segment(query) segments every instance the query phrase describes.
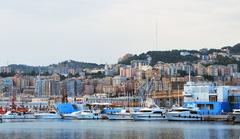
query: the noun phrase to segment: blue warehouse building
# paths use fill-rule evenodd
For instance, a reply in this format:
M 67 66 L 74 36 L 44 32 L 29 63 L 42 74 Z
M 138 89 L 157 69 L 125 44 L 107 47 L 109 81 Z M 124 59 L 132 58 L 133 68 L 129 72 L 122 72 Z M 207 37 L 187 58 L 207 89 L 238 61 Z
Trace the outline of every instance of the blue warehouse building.
M 183 91 L 184 99 L 184 107 L 198 107 L 199 109 L 199 113 L 203 115 L 219 115 L 225 113 L 232 112 L 234 108 L 235 109 L 239 109 L 240 107 L 240 86 L 217 86 L 213 83 L 203 82 L 194 83 L 196 82 L 187 82 L 184 86 L 184 93 Z

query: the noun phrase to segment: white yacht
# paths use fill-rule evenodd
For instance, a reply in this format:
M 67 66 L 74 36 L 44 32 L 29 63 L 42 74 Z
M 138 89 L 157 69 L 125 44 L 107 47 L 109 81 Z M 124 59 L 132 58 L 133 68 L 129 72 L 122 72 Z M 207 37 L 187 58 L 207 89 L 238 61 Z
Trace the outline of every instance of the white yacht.
M 60 114 L 56 113 L 48 112 L 50 113 L 34 113 L 34 116 L 38 119 L 62 119 L 62 116 Z
M 165 115 L 166 111 L 165 109 L 157 108 L 143 108 L 141 109 L 137 112 L 135 112 L 131 114 L 133 118 L 135 121 L 142 120 L 149 120 L 147 121 L 156 120 L 166 120 L 166 116 Z
M 82 111 L 78 113 L 77 112 L 76 119 L 83 120 L 98 119 L 100 119 L 100 117 L 98 113 L 91 112 L 90 110 L 84 110 Z
M 133 120 L 130 110 L 124 109 L 123 108 L 120 112 L 109 114 L 107 114 L 107 118 L 110 120 Z
M 8 112 L 2 115 L 2 119 L 4 120 L 5 119 L 36 119 L 36 118 L 33 114 L 29 113 L 19 113 L 8 111 Z
M 187 108 L 181 107 L 177 107 L 179 108 L 175 108 L 171 111 L 166 113 L 167 119 L 170 121 L 198 121 L 203 120 L 203 119 L 202 115 L 198 114 L 198 113 L 197 109 Z
M 95 119 L 100 119 L 100 117 L 97 113 L 93 113 L 89 110 L 81 110 L 83 111 L 79 111 L 73 112 L 69 114 L 62 114 L 62 115 L 64 119 L 76 120 L 80 120 Z
M 82 111 L 77 111 L 75 112 L 74 112 L 66 114 L 62 114 L 64 120 L 65 119 L 72 120 L 76 120 L 77 119 L 77 115 Z

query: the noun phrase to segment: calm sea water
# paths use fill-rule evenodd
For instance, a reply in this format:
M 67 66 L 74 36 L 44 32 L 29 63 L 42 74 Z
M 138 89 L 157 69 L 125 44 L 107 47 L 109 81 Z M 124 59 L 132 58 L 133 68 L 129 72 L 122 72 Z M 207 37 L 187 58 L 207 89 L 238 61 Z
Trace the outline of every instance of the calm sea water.
M 77 121 L 57 120 L 53 121 L 47 120 L 42 121 L 24 122 L 5 122 L 0 124 L 0 139 L 6 139 L 4 138 L 15 139 L 75 139 L 140 139 L 199 139 L 215 139 L 213 138 L 222 139 L 239 139 L 240 135 L 240 124 L 234 124 L 222 122 L 170 122 L 166 121 L 154 122 L 145 122 L 123 121 L 100 121 L 102 120 L 95 121 L 91 120 L 87 121 Z

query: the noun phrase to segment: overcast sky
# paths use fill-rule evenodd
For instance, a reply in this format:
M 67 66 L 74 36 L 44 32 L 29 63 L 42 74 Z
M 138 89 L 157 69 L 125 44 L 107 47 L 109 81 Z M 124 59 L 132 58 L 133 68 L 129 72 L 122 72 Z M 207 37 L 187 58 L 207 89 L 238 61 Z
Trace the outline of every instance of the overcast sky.
M 151 50 L 191 49 L 210 48 L 220 48 L 224 46 L 230 46 L 240 42 L 240 0 L 36 0 L 0 0 L 0 65 L 13 64 L 46 65 L 71 59 L 80 61 L 102 63 L 116 63 L 118 58 L 126 53 L 132 53 L 137 54 Z M 158 24 L 158 35 L 156 35 L 156 24 Z M 156 46 L 156 36 L 158 36 L 158 46 Z

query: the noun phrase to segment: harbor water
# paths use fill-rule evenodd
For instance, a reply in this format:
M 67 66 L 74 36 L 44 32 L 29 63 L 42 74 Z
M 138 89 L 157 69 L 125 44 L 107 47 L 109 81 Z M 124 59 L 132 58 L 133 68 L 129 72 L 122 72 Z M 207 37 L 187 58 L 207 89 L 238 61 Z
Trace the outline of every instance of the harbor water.
M 44 139 L 215 139 L 239 139 L 240 135 L 240 124 L 234 124 L 226 122 L 181 122 L 155 121 L 149 122 L 145 121 L 141 122 L 127 121 L 118 121 L 96 120 L 44 120 L 38 121 L 39 121 L 4 122 L 0 124 L 0 139 L 39 139 L 37 138 Z

